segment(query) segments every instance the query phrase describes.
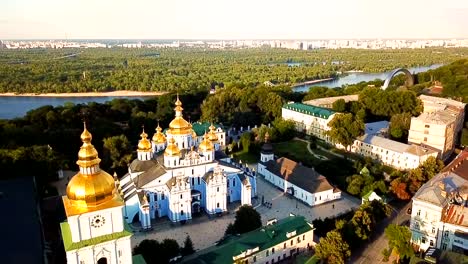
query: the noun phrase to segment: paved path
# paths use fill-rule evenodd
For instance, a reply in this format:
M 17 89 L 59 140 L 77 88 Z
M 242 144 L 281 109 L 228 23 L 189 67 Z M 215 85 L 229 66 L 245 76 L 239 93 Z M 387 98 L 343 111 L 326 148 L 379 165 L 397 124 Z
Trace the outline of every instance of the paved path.
M 294 140 L 302 141 L 303 142 L 307 143 L 307 149 L 311 155 L 312 155 L 316 158 L 322 160 L 328 160 L 328 158 L 322 155 L 315 153 L 311 148 L 311 142 L 307 140 L 301 138 L 295 137 Z
M 409 224 L 410 215 L 406 214 L 408 207 L 411 206 L 411 202 L 401 205 L 397 205 L 397 208 L 393 210 L 391 216 L 380 223 L 377 228 L 376 231 L 370 241 L 362 248 L 354 253 L 352 258 L 350 259 L 349 263 L 365 264 L 366 263 L 378 264 L 379 263 L 390 263 L 388 262 L 384 262 L 383 259 L 382 251 L 384 248 L 388 248 L 388 241 L 384 233 L 385 228 L 390 224 L 410 225 Z

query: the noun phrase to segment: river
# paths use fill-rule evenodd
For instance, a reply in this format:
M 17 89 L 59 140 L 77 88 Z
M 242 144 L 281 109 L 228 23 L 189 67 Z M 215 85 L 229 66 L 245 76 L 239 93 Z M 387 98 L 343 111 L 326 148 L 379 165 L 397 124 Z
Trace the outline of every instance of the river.
M 107 97 L 46 97 L 24 96 L 0 96 L 0 119 L 11 119 L 24 116 L 29 111 L 45 105 L 59 106 L 69 102 L 76 104 L 80 104 L 92 102 L 103 103 L 117 98 L 136 99 L 144 99 L 145 97 L 138 96 L 118 97 L 111 96 Z M 348 73 L 344 76 L 330 81 L 326 81 L 314 84 L 311 84 L 294 87 L 295 91 L 300 92 L 306 92 L 312 86 L 324 86 L 332 88 L 336 87 L 340 87 L 345 84 L 351 84 L 378 79 L 384 80 L 390 72 L 385 72 L 383 73 Z M 407 68 L 411 72 L 417 73 L 440 67 L 441 63 L 429 66 Z
M 91 102 L 103 103 L 117 98 L 126 99 L 146 99 L 149 97 L 133 96 L 124 97 L 118 96 L 109 96 L 107 97 L 103 96 L 75 97 L 49 97 L 27 96 L 0 96 L 0 119 L 11 119 L 24 116 L 30 110 L 38 108 L 42 106 L 49 105 L 56 106 L 63 105 L 68 102 L 75 104 L 83 104 Z
M 297 92 L 307 92 L 310 87 L 317 86 L 323 86 L 331 88 L 340 87 L 346 84 L 354 84 L 359 83 L 365 81 L 365 82 L 372 81 L 378 79 L 385 80 L 391 71 L 386 72 L 378 73 L 369 73 L 357 72 L 347 73 L 343 76 L 333 80 L 316 83 L 307 85 L 303 85 L 295 87 L 294 90 Z M 412 73 L 417 73 L 426 71 L 431 69 L 435 69 L 443 65 L 441 64 L 436 64 L 429 66 L 425 66 L 406 68 Z

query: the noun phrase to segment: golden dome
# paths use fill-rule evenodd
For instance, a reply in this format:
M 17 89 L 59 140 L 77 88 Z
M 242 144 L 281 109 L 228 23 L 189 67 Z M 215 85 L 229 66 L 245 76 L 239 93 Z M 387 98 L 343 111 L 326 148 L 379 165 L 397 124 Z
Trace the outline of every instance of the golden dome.
M 97 171 L 99 172 L 89 175 L 85 175 L 80 172 L 73 177 L 68 184 L 66 191 L 67 196 L 71 203 L 71 204 L 79 207 L 83 207 L 96 206 L 103 203 L 113 199 L 116 193 L 115 188 L 115 182 L 112 176 L 102 170 Z
M 209 128 L 210 131 L 208 135 L 208 139 L 212 142 L 217 142 L 218 140 L 218 138 L 216 134 L 214 125 L 212 123 Z
M 141 139 L 138 144 L 138 151 L 151 151 L 152 147 L 151 143 L 147 138 L 148 135 L 144 132 L 144 128 L 143 131 L 140 135 Z
M 168 134 L 177 135 L 187 135 L 191 133 L 191 128 L 192 128 L 191 124 L 184 119 L 182 115 L 183 108 L 182 107 L 182 103 L 179 99 L 178 95 L 177 94 L 177 99 L 175 103 L 176 107 L 174 109 L 176 113 L 174 118 L 171 122 L 170 121 Z
M 198 147 L 199 151 L 204 152 L 214 151 L 213 150 L 214 148 L 213 143 L 208 140 L 208 136 L 205 132 L 204 139 L 200 144 Z
M 113 177 L 104 171 L 100 170 L 99 166 L 100 160 L 97 151 L 91 143 L 92 136 L 84 124 L 84 130 L 81 136 L 83 143 L 78 154 L 78 159 L 77 163 L 80 167 L 80 172 L 75 175 L 70 181 L 67 186 L 66 193 L 71 205 L 77 207 L 84 208 L 96 206 L 113 199 L 115 195 L 115 182 Z
M 180 155 L 180 151 L 175 142 L 174 138 L 170 138 L 169 141 L 169 143 L 165 150 L 165 153 L 163 153 L 167 156 L 178 156 Z
M 159 123 L 156 129 L 156 133 L 153 135 L 152 140 L 153 141 L 157 143 L 166 143 L 166 138 L 164 134 L 162 133 L 162 129 L 159 125 Z

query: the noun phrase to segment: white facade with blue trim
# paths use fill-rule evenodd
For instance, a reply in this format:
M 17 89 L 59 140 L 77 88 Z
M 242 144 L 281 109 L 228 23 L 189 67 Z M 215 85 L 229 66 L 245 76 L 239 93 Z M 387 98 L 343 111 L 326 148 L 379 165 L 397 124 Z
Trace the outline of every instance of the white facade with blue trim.
M 164 135 L 162 129 L 158 126 L 152 140 L 147 139 L 147 134 L 143 131 L 138 146 L 138 158 L 130 164 L 128 173 L 121 179 L 120 184 L 125 202 L 125 215 L 127 222 L 139 221 L 144 229 L 151 228 L 151 219 L 167 217 L 173 222 L 178 222 L 192 219 L 193 214 L 204 212 L 211 215 L 226 212 L 228 203 L 240 201 L 241 205 L 251 205 L 251 198 L 256 195 L 256 181 L 255 174 L 239 164 L 234 163 L 219 150 L 224 146 L 225 133 L 218 127 L 211 125 L 201 141 L 190 124 L 182 118 L 182 103 L 177 98 L 175 110 L 175 118 L 170 124 Z

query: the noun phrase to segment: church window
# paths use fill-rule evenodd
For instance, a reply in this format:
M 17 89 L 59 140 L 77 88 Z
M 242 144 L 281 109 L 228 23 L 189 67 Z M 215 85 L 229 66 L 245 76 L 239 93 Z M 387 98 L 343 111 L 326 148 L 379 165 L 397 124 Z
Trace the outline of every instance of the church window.
M 192 175 L 194 175 L 194 169 L 192 169 Z
M 173 163 L 175 167 L 176 164 L 176 160 L 175 159 Z
M 269 250 L 266 251 L 266 256 L 269 256 Z
M 97 264 L 107 264 L 108 262 L 107 263 L 107 258 L 103 257 L 104 258 L 100 258 L 97 262 Z
M 286 243 L 284 243 L 283 246 L 284 249 L 286 249 Z
M 194 184 L 194 178 L 192 176 L 191 181 L 192 187 Z
M 276 253 L 275 252 L 275 248 L 272 248 L 272 254 Z
M 180 193 L 180 199 L 184 198 L 183 197 L 182 193 L 181 195 Z
M 219 187 L 217 187 L 217 192 L 219 192 Z
M 253 257 L 253 262 L 256 262 L 256 256 Z
M 122 255 L 122 251 L 120 250 L 118 250 L 118 256 L 121 257 Z
M 185 148 L 185 142 L 182 142 L 182 148 Z
M 184 211 L 182 209 L 180 212 L 181 215 L 184 215 Z
M 198 177 L 198 185 L 200 185 L 200 177 Z
M 161 200 L 164 200 L 165 198 L 165 196 L 163 192 L 161 195 Z
M 233 179 L 233 185 L 232 183 L 233 187 L 235 187 L 235 183 L 236 183 L 235 179 Z
M 217 208 L 221 207 L 220 206 L 219 202 L 218 204 L 217 202 Z
M 290 241 L 291 247 L 293 245 L 294 241 L 292 240 Z
M 227 188 L 231 187 L 230 186 L 230 181 L 228 179 L 227 184 Z

